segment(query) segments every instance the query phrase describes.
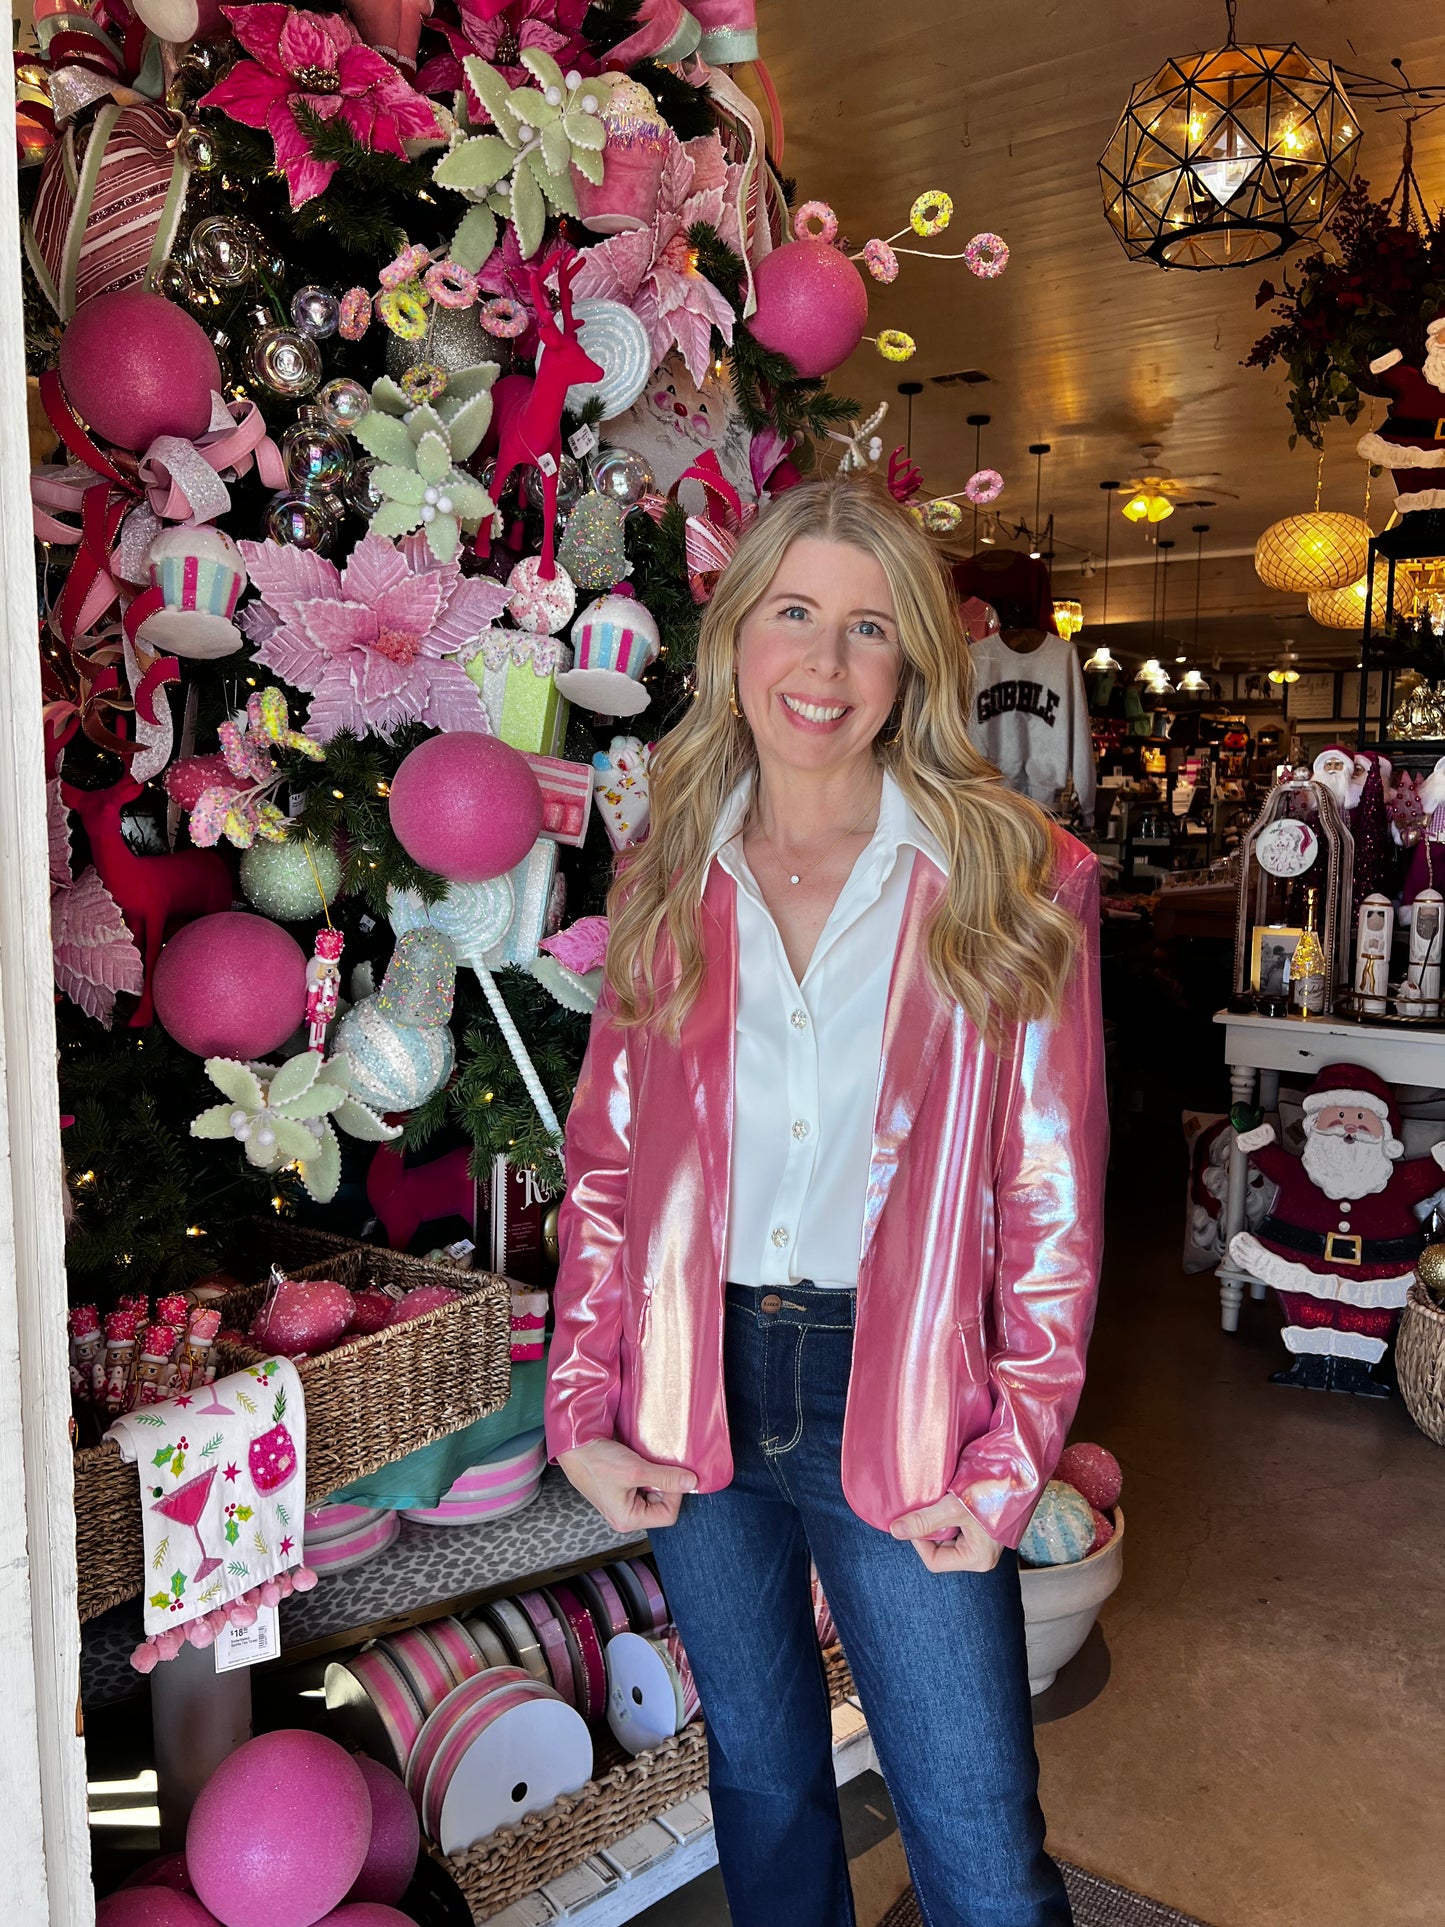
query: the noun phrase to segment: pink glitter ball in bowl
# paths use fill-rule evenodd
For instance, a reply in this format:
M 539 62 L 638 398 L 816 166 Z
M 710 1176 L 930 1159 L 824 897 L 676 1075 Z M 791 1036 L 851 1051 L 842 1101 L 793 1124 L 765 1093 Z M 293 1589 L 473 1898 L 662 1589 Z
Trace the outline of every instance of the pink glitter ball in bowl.
M 1097 1511 L 1107 1514 L 1119 1503 L 1122 1491 L 1122 1472 L 1116 1457 L 1105 1448 L 1095 1443 L 1077 1443 L 1066 1448 L 1056 1468 L 1055 1477 L 1073 1486 Z

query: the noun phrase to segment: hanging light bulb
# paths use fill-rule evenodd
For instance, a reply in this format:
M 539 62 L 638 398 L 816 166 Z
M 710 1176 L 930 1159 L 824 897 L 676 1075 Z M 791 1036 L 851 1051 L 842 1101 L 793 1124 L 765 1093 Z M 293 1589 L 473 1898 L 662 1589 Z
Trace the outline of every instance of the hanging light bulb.
M 1158 658 L 1151 657 L 1144 662 L 1136 673 L 1134 678 L 1135 682 L 1149 682 L 1165 674 Z
M 984 517 L 981 527 L 979 538 L 981 545 L 990 546 L 994 545 L 997 539 L 996 526 L 996 518 L 990 513 Z
M 1199 693 L 1207 691 L 1209 686 L 1201 671 L 1196 668 L 1189 668 L 1179 682 L 1179 688 L 1182 692 Z
M 1035 520 L 1030 536 L 1029 557 L 1034 560 L 1041 560 L 1043 552 L 1042 536 L 1041 498 L 1042 458 L 1052 449 L 1048 443 L 1030 444 L 1029 453 L 1034 456 L 1036 463 L 1036 487 Z M 1053 524 L 1050 516 L 1050 529 Z
M 1126 518 L 1136 523 L 1146 520 L 1151 524 L 1156 524 L 1166 519 L 1174 513 L 1174 505 L 1168 496 L 1145 484 L 1122 507 L 1122 512 Z
M 1085 673 L 1095 672 L 1118 671 L 1122 666 L 1111 654 L 1106 643 L 1100 642 L 1085 661 L 1082 666 Z

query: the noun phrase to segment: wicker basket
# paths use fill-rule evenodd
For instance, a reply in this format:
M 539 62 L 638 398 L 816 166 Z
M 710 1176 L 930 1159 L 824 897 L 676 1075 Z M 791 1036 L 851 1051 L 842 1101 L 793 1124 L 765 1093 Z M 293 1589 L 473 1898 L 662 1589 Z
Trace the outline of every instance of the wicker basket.
M 704 1723 L 697 1719 L 680 1734 L 633 1758 L 622 1757 L 612 1742 L 599 1742 L 600 1773 L 575 1794 L 565 1795 L 543 1813 L 530 1816 L 517 1827 L 502 1829 L 464 1852 L 440 1858 L 464 1892 L 477 1921 L 482 1921 L 641 1827 L 647 1821 L 706 1785 L 709 1775 Z M 831 1703 L 853 1694 L 853 1682 L 840 1645 L 823 1653 Z
M 1411 1284 L 1397 1337 L 1395 1359 L 1400 1390 L 1409 1413 L 1420 1430 L 1436 1444 L 1445 1445 L 1445 1310 L 1434 1304 L 1418 1281 Z
M 271 1250 L 317 1250 L 308 1240 L 325 1239 L 333 1254 L 289 1273 L 296 1277 L 334 1277 L 356 1290 L 370 1283 L 408 1289 L 444 1282 L 461 1292 L 460 1300 L 298 1363 L 307 1407 L 307 1504 L 501 1408 L 510 1393 L 511 1295 L 508 1281 L 490 1274 L 454 1271 L 383 1249 L 308 1232 L 298 1244 L 281 1236 Z M 85 1621 L 142 1593 L 144 1576 L 137 1473 L 111 1441 L 75 1454 L 75 1498 L 80 1618 Z M 265 1283 L 237 1288 L 217 1304 L 225 1325 L 245 1330 L 270 1289 Z M 218 1347 L 219 1369 L 224 1374 L 258 1362 L 268 1355 L 245 1343 Z
M 458 1271 L 372 1245 L 349 1245 L 333 1257 L 288 1272 L 294 1278 L 334 1278 L 355 1291 L 374 1285 L 409 1291 L 423 1285 L 448 1284 L 461 1294 L 459 1301 L 300 1361 L 297 1367 L 305 1391 L 307 1430 L 307 1503 L 312 1506 L 332 1492 L 501 1408 L 510 1394 L 511 1286 L 494 1274 Z M 218 1305 L 224 1327 L 245 1330 L 266 1299 L 269 1282 L 230 1291 Z M 258 1363 L 269 1354 L 248 1343 L 218 1346 L 223 1373 Z

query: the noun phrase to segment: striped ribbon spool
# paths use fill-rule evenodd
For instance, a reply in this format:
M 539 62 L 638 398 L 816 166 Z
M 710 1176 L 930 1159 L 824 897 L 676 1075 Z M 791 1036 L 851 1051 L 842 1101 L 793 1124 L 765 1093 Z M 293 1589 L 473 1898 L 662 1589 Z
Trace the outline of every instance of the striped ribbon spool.
M 604 1646 L 610 1638 L 631 1628 L 626 1607 L 615 1585 L 605 1569 L 597 1569 L 589 1573 L 578 1575 L 572 1583 L 591 1613 Z
M 487 1668 L 514 1663 L 514 1657 L 496 1629 L 482 1614 L 471 1615 L 464 1623 L 465 1629 L 470 1637 L 474 1640 Z
M 551 1683 L 551 1672 L 540 1638 L 529 1617 L 512 1598 L 503 1598 L 491 1602 L 482 1609 L 482 1616 L 495 1627 L 515 1662 L 523 1666 L 532 1676 Z
M 449 1730 L 426 1776 L 422 1797 L 421 1817 L 424 1831 L 434 1840 L 438 1836 L 441 1811 L 449 1784 L 462 1760 L 478 1738 L 502 1716 L 518 1707 L 556 1696 L 538 1682 L 527 1680 L 508 1687 L 485 1699 Z
M 646 1622 L 636 1629 L 648 1635 L 661 1635 L 670 1624 L 670 1616 L 662 1589 L 653 1571 L 641 1556 L 619 1562 L 618 1575 L 621 1579 L 624 1573 L 631 1575 L 643 1603 L 642 1616 Z
M 425 1627 L 414 1627 L 392 1636 L 383 1643 L 406 1679 L 423 1713 L 429 1715 L 454 1689 L 458 1684 Z
M 373 1647 L 353 1657 L 345 1669 L 359 1685 L 374 1712 L 393 1755 L 397 1773 L 404 1775 L 411 1752 L 424 1722 L 424 1716 L 402 1674 L 387 1654 L 380 1647 Z
M 576 1706 L 577 1694 L 573 1668 L 563 1621 L 543 1591 L 532 1591 L 516 1595 L 515 1603 L 526 1616 L 542 1647 L 552 1684 L 560 1695 L 569 1705 Z
M 681 1703 L 681 1725 L 686 1726 L 700 1711 L 700 1698 L 687 1654 L 677 1628 L 673 1626 L 669 1628 L 662 1641 L 677 1673 Z
M 400 1519 L 397 1513 L 386 1510 L 376 1521 L 357 1532 L 331 1541 L 306 1552 L 307 1563 L 313 1570 L 332 1574 L 349 1569 L 377 1556 L 388 1548 L 400 1532 Z
M 540 1492 L 541 1472 L 535 1472 L 528 1475 L 513 1488 L 488 1497 L 479 1497 L 455 1501 L 445 1500 L 435 1507 L 426 1509 L 408 1509 L 403 1516 L 416 1523 L 436 1527 L 477 1525 L 511 1515 L 532 1503 Z
M 455 1684 L 460 1684 L 485 1669 L 489 1662 L 483 1656 L 476 1642 L 459 1619 L 449 1616 L 428 1624 L 427 1632 L 446 1664 Z
M 314 1545 L 324 1544 L 359 1530 L 379 1516 L 381 1509 L 350 1503 L 328 1503 L 306 1510 L 303 1516 L 303 1538 L 308 1550 Z
M 545 1589 L 546 1595 L 560 1614 L 574 1642 L 576 1659 L 577 1709 L 589 1724 L 603 1716 L 606 1708 L 607 1685 L 603 1645 L 591 1616 L 580 1598 L 569 1586 L 558 1584 Z
M 407 1788 L 420 1814 L 427 1774 L 447 1736 L 460 1718 L 482 1699 L 531 1680 L 531 1676 L 519 1667 L 506 1666 L 483 1671 L 454 1689 L 428 1716 L 419 1731 L 406 1761 L 404 1777 Z

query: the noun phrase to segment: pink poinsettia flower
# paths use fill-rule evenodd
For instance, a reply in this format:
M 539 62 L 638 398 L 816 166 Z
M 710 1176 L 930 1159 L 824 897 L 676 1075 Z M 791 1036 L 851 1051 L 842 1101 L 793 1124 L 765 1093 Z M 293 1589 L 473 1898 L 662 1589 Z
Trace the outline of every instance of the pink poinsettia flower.
M 456 562 L 421 566 L 417 545 L 401 546 L 368 532 L 341 571 L 327 558 L 268 540 L 242 544 L 252 584 L 260 594 L 242 615 L 241 626 L 257 647 L 256 660 L 295 687 L 312 694 L 307 732 L 324 743 L 343 730 L 388 736 L 407 723 L 421 723 L 440 730 L 490 732 L 478 690 L 455 653 L 499 618 L 507 600 L 505 587 L 485 577 L 464 578 Z
M 412 88 L 388 59 L 364 45 L 352 22 L 343 14 L 319 14 L 270 3 L 222 8 L 240 44 L 252 58 L 241 62 L 199 102 L 272 135 L 276 164 L 287 180 L 293 210 L 325 191 L 337 167 L 315 159 L 297 111 L 303 107 L 326 121 L 339 116 L 362 147 L 406 158 L 403 140 L 429 137 L 441 132 L 434 108 Z
M 715 325 L 725 342 L 731 344 L 735 315 L 730 302 L 695 266 L 688 230 L 697 222 L 709 223 L 729 247 L 742 251 L 736 205 L 736 168 L 727 162 L 717 135 L 707 135 L 682 144 L 670 133 L 652 227 L 615 234 L 586 249 L 573 285 L 576 297 L 609 299 L 630 306 L 646 327 L 657 365 L 676 345 L 694 382 L 701 383 L 711 355 L 711 331 Z
M 523 50 L 535 49 L 551 54 L 564 71 L 574 68 L 588 74 L 596 72 L 596 64 L 579 32 L 591 0 L 457 0 L 459 27 L 435 19 L 429 24 L 446 39 L 451 53 L 432 57 L 417 75 L 418 86 L 427 93 L 449 92 L 463 86 L 462 56 L 476 53 L 501 72 L 510 87 L 535 86 L 534 76 L 519 62 Z M 485 111 L 468 86 L 469 103 L 474 116 L 486 121 Z
M 532 309 L 532 294 L 527 268 L 537 263 L 524 261 L 514 225 L 509 222 L 504 225 L 501 239 L 476 277 L 482 300 L 503 297 L 515 301 L 528 312 L 528 328 L 511 342 L 514 365 L 534 360 L 539 346 L 536 317 Z M 559 236 L 547 256 L 550 265 L 545 284 L 555 292 L 558 284 L 558 271 L 579 252 L 571 243 Z

